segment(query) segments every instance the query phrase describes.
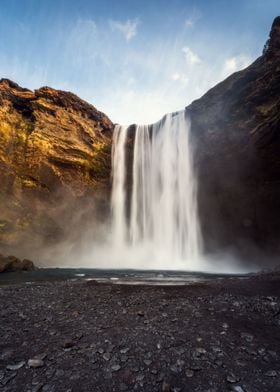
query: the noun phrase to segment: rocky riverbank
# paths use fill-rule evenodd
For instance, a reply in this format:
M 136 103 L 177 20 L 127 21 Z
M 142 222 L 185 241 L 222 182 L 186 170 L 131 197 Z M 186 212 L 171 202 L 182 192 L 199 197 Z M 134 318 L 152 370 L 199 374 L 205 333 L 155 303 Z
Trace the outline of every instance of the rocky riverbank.
M 275 272 L 252 276 L 214 279 L 185 286 L 139 286 L 98 283 L 94 281 L 64 281 L 9 285 L 0 287 L 1 302 L 0 307 L 0 391 L 78 391 L 200 391 L 275 392 L 280 390 L 280 274 Z

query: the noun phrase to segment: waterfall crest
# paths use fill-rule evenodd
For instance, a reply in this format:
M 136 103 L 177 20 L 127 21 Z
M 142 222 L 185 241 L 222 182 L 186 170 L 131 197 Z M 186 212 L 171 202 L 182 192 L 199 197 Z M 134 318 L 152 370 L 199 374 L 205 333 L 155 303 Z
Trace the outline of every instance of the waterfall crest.
M 126 156 L 126 144 L 129 128 L 117 125 L 114 130 L 112 156 L 112 168 L 113 184 L 111 204 L 112 210 L 112 233 L 114 245 L 119 249 L 123 248 L 136 249 L 146 254 L 146 264 L 142 267 L 149 268 L 150 259 L 156 259 L 161 266 L 165 268 L 179 262 L 186 269 L 199 269 L 198 263 L 202 253 L 202 241 L 197 209 L 197 183 L 194 171 L 192 150 L 190 143 L 190 121 L 184 111 L 176 113 L 169 114 L 157 123 L 150 125 L 137 125 L 135 131 L 132 167 L 128 167 Z M 132 174 L 132 191 L 127 186 L 127 176 L 129 169 Z

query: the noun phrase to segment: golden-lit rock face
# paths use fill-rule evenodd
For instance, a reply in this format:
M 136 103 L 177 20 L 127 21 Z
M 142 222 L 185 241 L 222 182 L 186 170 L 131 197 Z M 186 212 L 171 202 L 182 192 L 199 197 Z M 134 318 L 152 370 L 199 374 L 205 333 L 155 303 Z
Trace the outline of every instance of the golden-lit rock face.
M 111 149 L 111 140 L 113 124 L 107 117 L 92 106 L 71 93 L 60 91 L 47 87 L 32 91 L 20 87 L 16 84 L 3 78 L 0 82 L 0 237 L 0 246 L 14 246 L 23 241 L 31 232 L 46 240 L 55 238 L 65 230 L 64 225 L 60 221 L 62 212 L 69 214 L 73 213 L 68 206 L 79 206 L 90 199 L 108 201 L 110 191 Z

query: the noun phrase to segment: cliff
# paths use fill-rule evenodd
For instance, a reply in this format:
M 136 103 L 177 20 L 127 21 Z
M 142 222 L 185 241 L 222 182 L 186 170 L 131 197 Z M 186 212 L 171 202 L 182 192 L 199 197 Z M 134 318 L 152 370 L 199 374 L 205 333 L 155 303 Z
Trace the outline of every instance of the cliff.
M 232 75 L 209 91 L 200 99 L 194 102 L 185 109 L 190 113 L 192 124 L 192 135 L 196 145 L 196 166 L 199 178 L 199 207 L 206 248 L 210 251 L 223 248 L 234 248 L 245 257 L 254 249 L 259 249 L 272 254 L 279 254 L 280 248 L 280 152 L 280 17 L 276 17 L 273 23 L 269 39 L 265 47 L 263 55 L 247 68 Z
M 36 242 L 50 242 L 64 236 L 74 220 L 74 217 L 86 210 L 86 206 L 95 203 L 102 207 L 107 204 L 110 192 L 110 168 L 111 138 L 113 125 L 107 117 L 92 106 L 71 93 L 44 87 L 34 91 L 22 88 L 10 80 L 2 79 L 0 85 L 0 249 L 14 249 L 32 240 L 32 246 L 36 246 Z

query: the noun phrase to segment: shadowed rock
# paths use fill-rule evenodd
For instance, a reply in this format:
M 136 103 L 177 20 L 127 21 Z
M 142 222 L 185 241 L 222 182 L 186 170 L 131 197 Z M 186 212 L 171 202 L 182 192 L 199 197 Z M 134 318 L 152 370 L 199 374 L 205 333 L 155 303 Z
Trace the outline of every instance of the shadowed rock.
M 279 254 L 280 218 L 280 158 L 279 154 L 280 140 L 280 16 L 273 23 L 269 41 L 263 55 L 247 68 L 232 75 L 209 91 L 200 99 L 193 102 L 186 110 L 190 113 L 192 124 L 192 134 L 196 148 L 196 166 L 199 178 L 199 207 L 206 248 L 211 251 L 223 248 L 234 248 L 246 257 L 256 247 L 272 254 Z

